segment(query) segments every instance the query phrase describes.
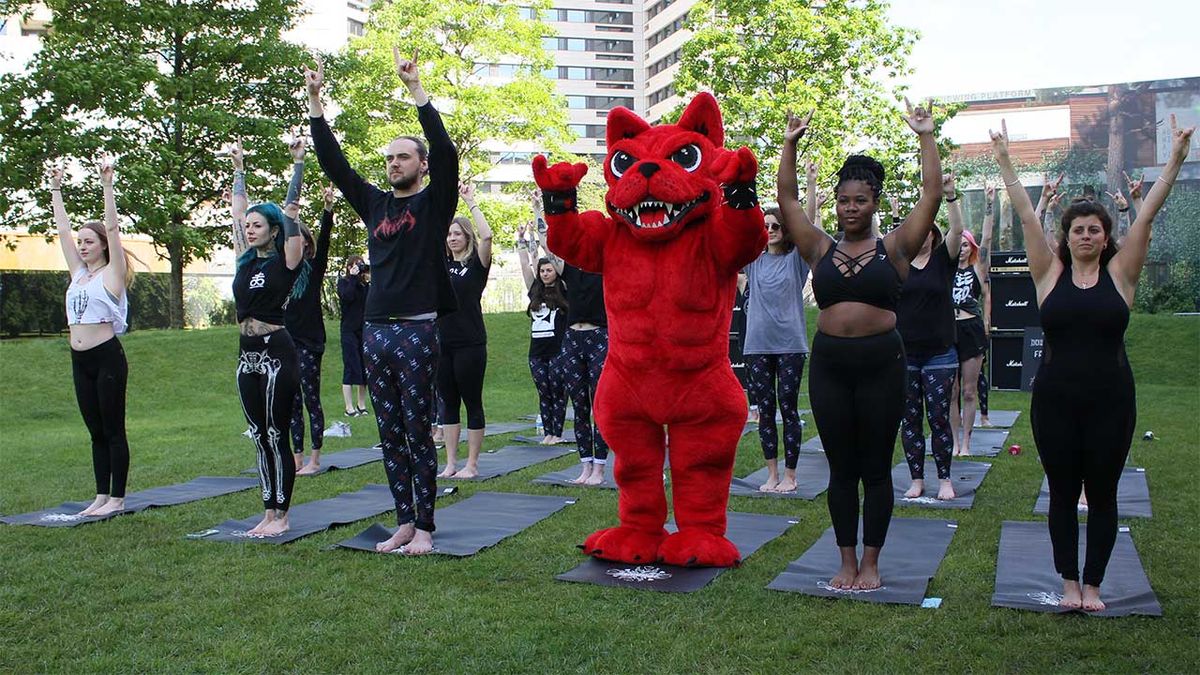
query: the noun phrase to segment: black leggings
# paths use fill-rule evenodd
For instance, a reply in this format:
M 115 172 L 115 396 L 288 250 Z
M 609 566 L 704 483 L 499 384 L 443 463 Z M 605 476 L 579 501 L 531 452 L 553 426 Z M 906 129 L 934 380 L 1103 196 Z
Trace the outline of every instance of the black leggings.
M 443 347 L 438 361 L 436 382 L 441 401 L 441 424 L 446 425 L 460 424 L 460 404 L 467 408 L 467 430 L 483 430 L 486 424 L 483 403 L 483 388 L 487 362 L 487 351 L 486 344 L 462 347 Z
M 793 470 L 797 467 L 800 447 L 802 440 L 802 428 L 798 405 L 798 397 L 807 353 L 786 353 L 782 354 L 746 354 L 745 359 L 750 377 L 750 395 L 760 414 L 759 433 L 764 459 L 771 460 L 778 458 L 778 432 L 775 422 L 777 401 L 783 420 L 783 431 L 785 451 L 785 468 Z
M 435 531 L 434 512 L 436 494 L 437 454 L 431 435 L 434 369 L 438 361 L 439 345 L 434 320 L 402 320 L 392 323 L 366 323 L 364 330 L 364 354 L 369 389 L 379 431 L 385 470 L 396 508 L 398 526 L 414 523 L 416 528 L 430 532 Z
M 311 447 L 318 451 L 323 445 L 324 415 L 320 399 L 322 351 L 313 350 L 297 344 L 300 379 L 300 388 L 297 392 L 293 406 L 293 412 L 290 425 L 293 451 L 298 454 L 304 452 L 304 408 L 308 410 L 311 439 Z
M 539 400 L 539 414 L 542 420 L 545 435 L 559 437 L 563 434 L 567 396 L 562 374 L 559 370 L 557 355 L 552 357 L 529 356 L 529 365 L 531 374 L 538 392 Z
M 880 547 L 884 544 L 893 508 L 893 489 L 890 463 L 904 407 L 906 365 L 902 340 L 895 330 L 863 338 L 845 338 L 816 333 L 811 352 L 809 388 L 813 414 L 830 469 L 830 477 L 827 495 L 828 506 L 839 548 L 857 546 L 859 504 L 858 483 L 864 485 L 862 539 L 865 546 Z
M 342 330 L 340 336 L 342 352 L 343 370 L 342 385 L 360 385 L 365 386 L 366 380 L 363 358 L 363 334 L 361 328 L 357 331 Z
M 240 351 L 237 370 L 237 382 L 240 399 L 257 451 L 259 476 L 264 508 L 286 511 L 290 505 L 296 468 L 290 449 L 289 428 L 294 402 L 300 386 L 299 366 L 295 346 L 286 328 L 259 336 L 240 336 Z
M 106 494 L 114 498 L 124 498 L 130 461 L 125 426 L 125 413 L 128 365 L 123 349 L 118 338 L 114 337 L 89 350 L 71 352 L 73 378 L 78 404 L 91 438 L 93 465 L 97 494 Z
M 984 360 L 981 366 L 979 375 L 977 391 L 978 397 L 978 406 L 979 414 L 984 417 L 988 417 L 988 403 L 989 381 L 987 377 L 987 372 L 989 365 L 988 361 L 989 351 L 984 351 Z
M 1078 501 L 1083 488 L 1088 497 L 1086 557 L 1083 573 L 1083 584 L 1100 586 L 1113 549 L 1118 529 L 1117 486 L 1129 450 L 1136 421 L 1136 400 L 1132 374 L 1127 367 L 1106 377 L 1058 377 L 1044 363 L 1034 381 L 1031 403 L 1031 425 L 1035 441 L 1049 485 L 1050 499 L 1048 521 L 1056 570 L 1066 580 L 1079 580 L 1078 551 Z

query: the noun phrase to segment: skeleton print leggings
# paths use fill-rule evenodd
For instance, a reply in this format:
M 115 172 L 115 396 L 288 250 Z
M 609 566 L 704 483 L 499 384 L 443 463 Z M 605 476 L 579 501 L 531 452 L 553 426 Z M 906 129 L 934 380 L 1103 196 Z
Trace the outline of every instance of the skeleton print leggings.
M 764 458 L 768 460 L 776 459 L 778 455 L 778 431 L 774 423 L 777 403 L 783 418 L 783 430 L 786 468 L 794 470 L 797 466 L 800 446 L 802 442 L 802 429 L 798 405 L 799 391 L 807 354 L 803 353 L 781 354 L 746 354 L 746 361 L 750 377 L 750 395 L 753 403 L 757 405 L 760 414 L 759 435 Z
M 602 369 L 607 356 L 608 342 L 607 329 L 602 327 L 589 330 L 568 329 L 564 338 L 562 350 L 558 358 L 560 370 L 563 374 L 567 393 L 572 399 L 575 416 L 574 427 L 581 462 L 603 464 L 607 462 L 608 447 L 597 428 L 592 422 L 592 405 Z
M 440 353 L 434 320 L 403 320 L 391 323 L 366 323 L 364 327 L 364 356 L 368 386 L 376 416 L 387 478 L 395 502 L 398 525 L 414 523 L 417 529 L 434 532 L 434 506 L 436 495 L 437 454 L 431 435 L 435 368 Z
M 295 347 L 286 328 L 265 335 L 240 337 L 240 351 L 237 370 L 237 382 L 241 402 L 257 452 L 260 483 L 264 508 L 287 511 L 290 503 L 295 475 L 295 465 L 290 450 L 288 426 L 292 416 L 292 408 L 299 389 L 299 369 Z
M 300 390 L 296 393 L 290 427 L 293 451 L 299 453 L 304 452 L 304 407 L 308 410 L 312 449 L 320 450 L 323 444 L 324 415 L 320 400 L 321 366 L 323 352 L 310 349 L 302 345 L 296 345 L 300 371 Z
M 953 444 L 949 413 L 954 380 L 957 376 L 958 361 L 955 348 L 951 347 L 947 352 L 930 357 L 908 355 L 907 360 L 907 378 L 905 408 L 901 426 L 901 438 L 911 477 L 915 480 L 924 478 L 925 439 L 923 434 L 922 407 L 930 427 L 931 447 L 939 479 L 949 479 Z

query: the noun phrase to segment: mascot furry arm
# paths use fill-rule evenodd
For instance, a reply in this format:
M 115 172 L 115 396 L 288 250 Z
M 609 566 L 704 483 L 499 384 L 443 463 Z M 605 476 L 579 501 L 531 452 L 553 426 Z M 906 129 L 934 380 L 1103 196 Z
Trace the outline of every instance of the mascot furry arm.
M 758 165 L 750 149 L 726 150 L 721 113 L 713 96 L 702 92 L 688 106 L 677 124 L 652 126 L 625 108 L 614 108 L 607 117 L 606 214 L 593 211 L 578 213 L 575 189 L 587 170 L 585 164 L 548 164 L 542 155 L 533 159 L 534 178 L 543 192 L 548 228 L 548 248 L 571 265 L 603 275 L 610 343 L 595 402 L 597 423 L 615 455 L 614 477 L 619 487 L 619 526 L 594 532 L 584 543 L 584 552 L 600 558 L 631 563 L 661 562 L 695 566 L 734 566 L 741 561 L 736 547 L 726 538 L 726 510 L 736 448 L 747 414 L 746 400 L 728 360 L 728 334 L 738 271 L 761 253 L 767 243 L 763 217 L 754 188 Z M 667 508 L 662 472 L 667 451 L 664 427 L 669 433 L 673 508 L 679 531 L 670 535 L 664 530 Z

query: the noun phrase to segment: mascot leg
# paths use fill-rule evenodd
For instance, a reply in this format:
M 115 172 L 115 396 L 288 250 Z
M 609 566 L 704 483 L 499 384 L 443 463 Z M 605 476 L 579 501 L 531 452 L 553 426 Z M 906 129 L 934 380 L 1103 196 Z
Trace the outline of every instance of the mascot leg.
M 667 536 L 664 526 L 667 508 L 662 474 L 665 456 L 665 437 L 663 427 L 647 419 L 637 404 L 637 397 L 625 384 L 626 379 L 617 375 L 611 359 L 606 365 L 600 380 L 596 397 L 596 419 L 614 455 L 614 478 L 619 488 L 619 527 L 599 530 L 588 537 L 583 546 L 584 553 L 601 559 L 630 563 L 651 563 L 657 561 L 659 545 Z
M 665 563 L 684 566 L 730 567 L 740 563 L 740 555 L 735 545 L 725 537 L 729 490 L 737 447 L 747 416 L 747 404 L 740 385 L 727 364 L 722 364 L 695 383 L 687 386 L 689 390 L 703 393 L 693 401 L 694 410 L 684 418 L 689 421 L 669 425 L 672 495 L 675 517 L 679 530 L 667 538 L 659 549 L 659 558 Z

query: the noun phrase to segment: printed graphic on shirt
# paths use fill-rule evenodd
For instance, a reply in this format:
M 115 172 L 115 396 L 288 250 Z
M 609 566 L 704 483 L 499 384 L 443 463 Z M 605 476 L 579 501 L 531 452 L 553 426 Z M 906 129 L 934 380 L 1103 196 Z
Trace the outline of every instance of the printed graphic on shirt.
M 89 300 L 89 295 L 85 287 L 72 298 L 70 309 L 74 317 L 73 323 L 79 323 L 82 319 L 83 315 L 86 310 Z
M 531 313 L 532 318 L 531 337 L 535 339 L 555 337 L 555 326 L 558 309 L 550 309 L 546 304 L 542 304 L 539 308 Z
M 410 210 L 406 207 L 402 213 L 394 217 L 390 216 L 381 222 L 375 229 L 374 234 L 377 239 L 383 239 L 391 237 L 403 230 L 405 232 L 411 232 L 415 224 L 415 219 Z
M 266 279 L 264 271 L 257 271 L 251 278 L 249 282 L 249 289 L 253 290 L 265 287 Z
M 962 305 L 969 301 L 972 297 L 972 290 L 974 278 L 972 270 L 961 270 L 954 276 L 954 283 L 952 291 L 952 300 L 955 305 Z

